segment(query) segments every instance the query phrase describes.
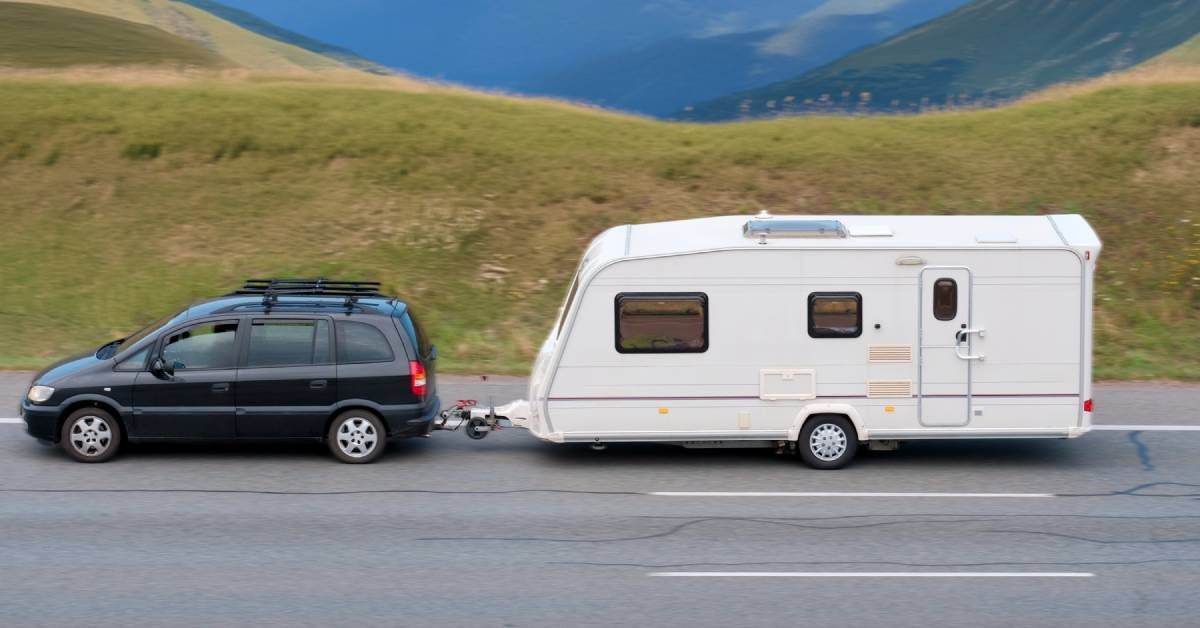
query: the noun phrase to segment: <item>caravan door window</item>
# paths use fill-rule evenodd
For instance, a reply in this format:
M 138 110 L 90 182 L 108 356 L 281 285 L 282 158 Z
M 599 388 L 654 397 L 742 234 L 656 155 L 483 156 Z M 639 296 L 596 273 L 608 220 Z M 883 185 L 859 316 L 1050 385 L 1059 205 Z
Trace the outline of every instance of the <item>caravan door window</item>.
M 708 299 L 704 293 L 624 293 L 616 295 L 615 304 L 616 350 L 621 353 L 702 353 L 708 349 Z
M 809 296 L 808 329 L 809 335 L 814 338 L 855 338 L 860 336 L 862 332 L 862 298 L 860 293 L 814 293 Z
M 957 316 L 958 302 L 957 285 L 956 280 L 949 278 L 942 278 L 935 281 L 933 288 L 933 315 L 939 321 L 953 321 Z

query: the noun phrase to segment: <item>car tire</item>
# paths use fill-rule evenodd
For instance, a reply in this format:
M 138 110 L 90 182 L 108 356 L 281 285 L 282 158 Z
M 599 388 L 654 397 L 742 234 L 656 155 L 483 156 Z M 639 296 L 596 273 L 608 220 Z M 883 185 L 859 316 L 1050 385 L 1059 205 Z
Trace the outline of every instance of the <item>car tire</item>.
M 840 415 L 819 415 L 809 419 L 801 430 L 797 444 L 797 450 L 802 460 L 811 468 L 824 470 L 839 469 L 849 464 L 856 454 L 858 444 L 857 433 L 849 419 Z
M 364 464 L 372 462 L 382 454 L 387 445 L 387 433 L 382 421 L 374 413 L 363 410 L 349 410 L 338 415 L 331 424 L 326 436 L 326 442 L 333 456 L 342 462 L 352 464 Z
M 108 412 L 99 408 L 89 407 L 74 411 L 64 421 L 60 435 L 60 442 L 64 450 L 76 461 L 87 463 L 100 463 L 111 459 L 117 452 L 123 441 L 123 434 L 120 423 Z

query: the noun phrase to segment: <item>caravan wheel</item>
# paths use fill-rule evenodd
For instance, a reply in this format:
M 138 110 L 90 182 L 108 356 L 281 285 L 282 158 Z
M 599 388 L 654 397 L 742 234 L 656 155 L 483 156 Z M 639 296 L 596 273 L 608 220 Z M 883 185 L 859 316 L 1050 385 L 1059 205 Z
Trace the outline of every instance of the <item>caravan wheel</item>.
M 809 466 L 816 469 L 837 469 L 845 466 L 854 458 L 858 444 L 857 433 L 852 424 L 846 417 L 838 415 L 819 415 L 809 419 L 801 430 L 797 444 L 797 451 L 804 462 Z

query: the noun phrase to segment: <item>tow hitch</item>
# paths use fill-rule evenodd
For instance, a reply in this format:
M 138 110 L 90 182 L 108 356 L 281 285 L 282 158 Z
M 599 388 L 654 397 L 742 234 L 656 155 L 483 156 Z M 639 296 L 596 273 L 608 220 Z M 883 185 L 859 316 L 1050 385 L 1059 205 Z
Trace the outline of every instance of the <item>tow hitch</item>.
M 442 411 L 434 424 L 433 430 L 464 431 L 468 437 L 474 440 L 484 439 L 489 433 L 505 428 L 516 427 L 526 428 L 530 412 L 530 404 L 525 400 L 514 401 L 498 407 L 494 404 L 494 398 L 489 394 L 486 408 L 480 406 L 478 401 L 473 399 L 463 399 L 456 401 L 454 406 Z M 485 385 L 488 381 L 488 376 L 480 378 Z
M 479 440 L 484 438 L 490 433 L 512 425 L 507 418 L 496 415 L 494 407 L 480 408 L 476 400 L 458 400 L 452 408 L 442 411 L 438 421 L 435 425 L 435 429 L 455 432 L 462 429 L 470 439 Z

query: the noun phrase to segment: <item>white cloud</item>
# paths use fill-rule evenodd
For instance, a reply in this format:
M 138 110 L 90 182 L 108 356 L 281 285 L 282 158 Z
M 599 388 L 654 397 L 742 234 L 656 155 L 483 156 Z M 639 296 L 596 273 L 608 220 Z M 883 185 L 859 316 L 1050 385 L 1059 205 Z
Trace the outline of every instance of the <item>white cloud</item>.
M 727 12 L 711 18 L 707 22 L 697 35 L 699 37 L 712 37 L 742 32 L 748 30 L 745 23 L 745 15 L 741 12 Z
M 803 17 L 816 17 L 830 15 L 868 15 L 882 12 L 904 3 L 907 0 L 828 0 Z

